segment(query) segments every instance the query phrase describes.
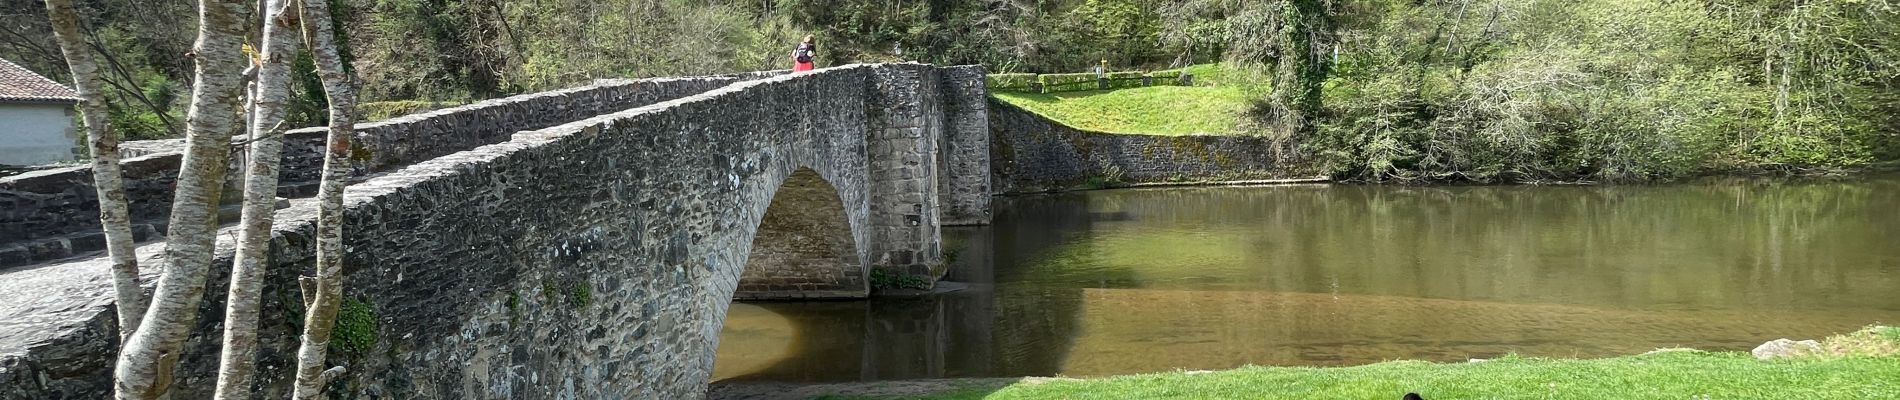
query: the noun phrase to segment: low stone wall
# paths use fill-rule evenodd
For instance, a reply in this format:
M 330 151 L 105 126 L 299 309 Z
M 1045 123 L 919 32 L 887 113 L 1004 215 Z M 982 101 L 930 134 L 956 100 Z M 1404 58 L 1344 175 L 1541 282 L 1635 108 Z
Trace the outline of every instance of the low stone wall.
M 1102 133 L 1072 128 L 999 100 L 989 99 L 992 188 L 998 194 L 1042 192 L 1087 188 L 1097 188 L 1138 183 L 1220 181 L 1303 178 L 1316 175 L 1301 169 L 1290 145 L 1259 136 L 1158 136 Z
M 103 249 L 105 241 L 100 229 L 96 191 L 91 185 L 93 176 L 90 167 L 70 167 L 36 171 L 0 180 L 0 269 L 70 256 L 75 253 Z M 178 153 L 127 158 L 122 163 L 125 188 L 130 201 L 128 210 L 133 217 L 133 229 L 136 240 L 148 240 L 163 232 L 164 216 L 168 215 L 174 183 L 182 157 Z
M 740 76 L 622 80 L 600 80 L 589 86 L 496 99 L 358 125 L 353 141 L 351 174 L 360 177 L 487 144 L 503 142 L 516 132 L 544 128 L 598 115 L 697 94 L 746 79 L 773 74 L 766 72 Z M 0 268 L 64 257 L 77 253 L 104 249 L 99 227 L 97 202 L 89 165 L 38 171 L 0 179 Z M 132 222 L 144 238 L 164 231 L 183 145 L 182 139 L 128 143 L 123 165 Z M 292 199 L 315 194 L 322 163 L 322 148 L 327 129 L 318 127 L 287 131 L 278 195 Z M 234 159 L 225 197 L 228 203 L 237 201 L 242 178 L 241 160 Z

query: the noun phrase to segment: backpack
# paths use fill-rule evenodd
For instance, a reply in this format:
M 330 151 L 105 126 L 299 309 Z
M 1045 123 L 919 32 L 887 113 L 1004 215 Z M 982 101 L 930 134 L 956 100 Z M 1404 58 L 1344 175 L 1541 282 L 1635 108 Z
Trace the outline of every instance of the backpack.
M 793 54 L 796 61 L 802 63 L 808 63 L 812 61 L 812 53 L 807 45 L 801 43 L 795 50 Z

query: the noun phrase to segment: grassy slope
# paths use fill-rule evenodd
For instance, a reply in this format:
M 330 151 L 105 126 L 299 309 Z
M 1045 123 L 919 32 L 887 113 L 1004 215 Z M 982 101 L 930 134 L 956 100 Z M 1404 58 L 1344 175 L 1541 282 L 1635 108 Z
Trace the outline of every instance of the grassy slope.
M 1159 86 L 1103 91 L 1070 92 L 1047 94 L 996 92 L 995 97 L 1041 115 L 1077 128 L 1114 133 L 1167 135 L 1204 134 L 1233 134 L 1238 132 L 1248 106 L 1248 87 L 1228 82 L 1227 74 L 1214 64 L 1191 66 L 1188 72 L 1195 73 L 1197 87 Z
M 1853 355 L 1819 356 L 1789 360 L 1759 361 L 1742 352 L 1667 351 L 1615 358 L 1586 360 L 1509 357 L 1485 362 L 1440 364 L 1415 361 L 1399 361 L 1343 368 L 1253 367 L 1206 373 L 1163 373 L 1080 380 L 1023 381 L 999 387 L 993 384 L 910 398 L 943 400 L 970 399 L 1397 399 L 1406 392 L 1417 392 L 1432 399 L 1900 399 L 1900 359 L 1892 355 L 1900 337 L 1900 329 L 1886 328 L 1875 352 L 1849 351 Z M 1831 339 L 1825 346 L 1867 346 L 1869 330 Z

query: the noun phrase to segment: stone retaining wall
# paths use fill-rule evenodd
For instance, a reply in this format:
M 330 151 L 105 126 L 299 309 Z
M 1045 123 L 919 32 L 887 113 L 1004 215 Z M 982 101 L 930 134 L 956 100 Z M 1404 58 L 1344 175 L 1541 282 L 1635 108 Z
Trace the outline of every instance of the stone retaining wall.
M 996 194 L 1042 192 L 1086 188 L 1099 188 L 1134 183 L 1218 181 L 1294 178 L 1314 176 L 1311 172 L 1301 170 L 1290 145 L 1259 136 L 1159 136 L 1102 133 L 1072 128 L 999 100 L 988 101 L 992 187 Z

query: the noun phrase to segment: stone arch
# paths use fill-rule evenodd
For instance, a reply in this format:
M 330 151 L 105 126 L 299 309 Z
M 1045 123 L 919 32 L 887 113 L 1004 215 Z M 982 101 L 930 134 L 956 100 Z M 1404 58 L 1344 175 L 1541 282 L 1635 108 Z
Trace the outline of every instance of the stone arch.
M 742 300 L 865 297 L 868 293 L 868 270 L 856 246 L 853 230 L 837 188 L 813 169 L 800 167 L 786 177 L 773 195 L 757 225 L 743 271 L 733 298 Z
M 944 124 L 947 114 L 975 117 L 971 105 L 983 101 L 980 66 L 953 80 L 968 99 L 947 103 L 937 68 L 919 64 L 845 66 L 731 84 L 708 92 L 508 136 L 506 140 L 365 177 L 347 193 L 345 294 L 374 313 L 374 363 L 356 363 L 330 387 L 344 397 L 365 397 L 380 393 L 414 393 L 427 398 L 698 398 L 704 395 L 725 310 L 737 289 L 755 242 L 771 248 L 773 233 L 757 234 L 772 203 L 786 182 L 810 182 L 814 173 L 833 190 L 850 229 L 824 229 L 851 235 L 857 266 L 933 279 L 940 274 L 940 189 L 938 144 L 946 126 L 962 126 L 964 138 L 986 138 L 979 124 Z M 0 387 L 23 386 L 24 398 L 98 398 L 110 393 L 110 373 L 58 374 L 48 380 L 44 371 L 85 370 L 110 372 L 111 332 L 111 295 L 91 273 L 108 270 L 97 259 L 33 270 L 35 279 L 0 279 L 0 290 L 45 284 L 76 296 L 44 296 L 7 311 L 73 310 L 47 319 L 28 336 L 50 340 L 0 374 Z M 281 211 L 270 258 L 280 264 L 266 285 L 266 299 L 289 298 L 295 306 L 296 264 L 310 258 L 315 206 L 303 204 Z M 214 347 L 188 345 L 179 356 L 180 379 L 207 379 L 218 358 Z M 590 110 L 619 109 L 596 98 L 554 92 L 560 103 L 520 110 L 529 115 L 582 106 Z M 291 323 L 265 327 L 263 348 L 294 352 L 296 336 Z M 174 398 L 203 398 L 207 388 L 175 384 Z M 211 292 L 202 306 L 207 312 L 222 309 L 222 292 Z M 194 332 L 216 334 L 217 318 L 201 318 Z M 947 173 L 982 178 L 981 170 L 950 168 Z M 288 381 L 259 382 L 281 393 Z M 231 245 L 217 257 L 229 263 Z M 215 274 L 206 285 L 223 284 Z

